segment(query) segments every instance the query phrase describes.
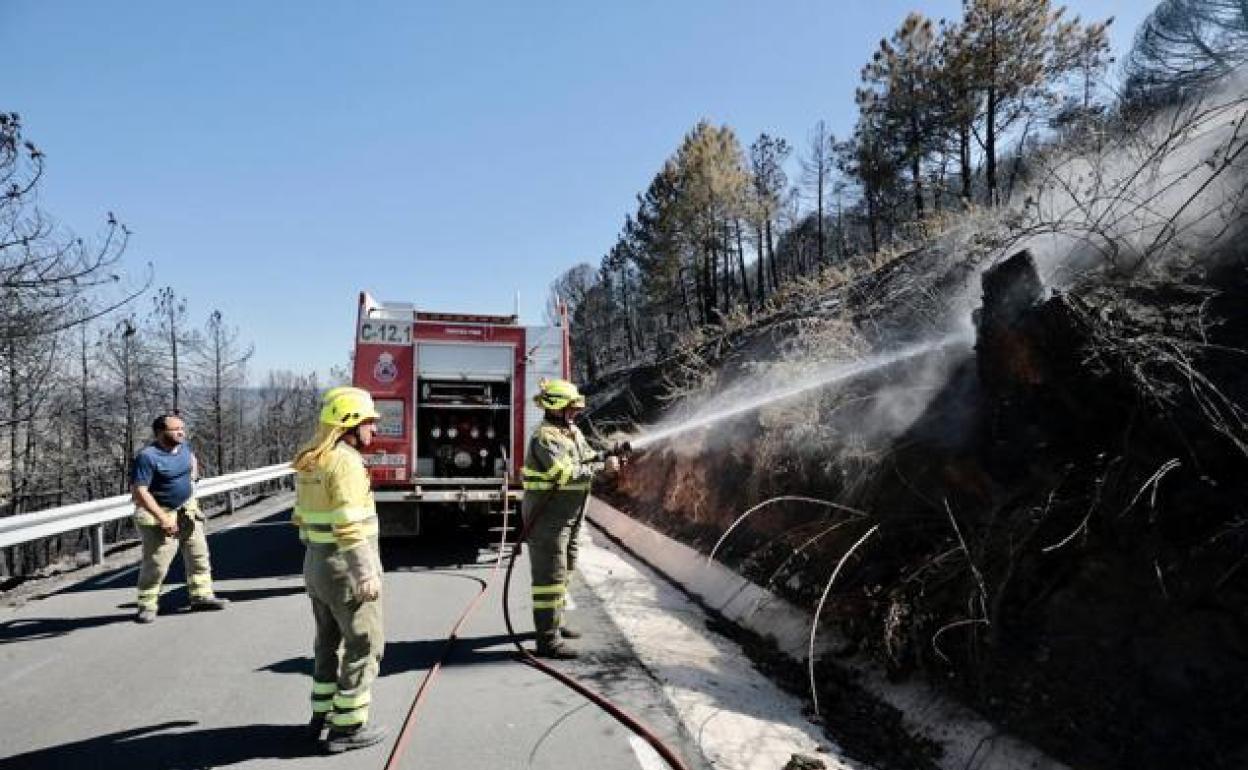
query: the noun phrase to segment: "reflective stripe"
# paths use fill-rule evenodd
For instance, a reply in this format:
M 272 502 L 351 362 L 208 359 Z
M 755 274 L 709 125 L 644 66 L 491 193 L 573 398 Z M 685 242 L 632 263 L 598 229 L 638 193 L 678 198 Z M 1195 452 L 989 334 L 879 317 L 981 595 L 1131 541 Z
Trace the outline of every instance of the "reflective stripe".
M 570 482 L 574 473 L 574 465 L 570 457 L 563 457 L 551 467 L 551 472 L 557 482 L 561 485 L 565 485 Z
M 533 596 L 545 595 L 549 595 L 553 594 L 557 595 L 565 593 L 566 589 L 564 585 L 560 584 L 554 584 L 550 585 L 533 585 L 531 592 Z
M 527 490 L 542 491 L 555 489 L 572 491 L 589 490 L 593 483 L 589 480 L 574 482 L 570 481 L 575 471 L 576 464 L 570 456 L 559 459 L 548 471 L 542 471 L 526 466 L 523 470 L 523 488 Z
M 333 544 L 337 542 L 337 536 L 334 530 L 334 526 L 344 526 L 344 524 L 333 525 L 327 524 L 305 524 L 300 527 L 300 539 L 308 542 L 320 544 Z M 361 535 L 366 538 L 376 535 L 378 531 L 378 525 L 375 515 L 359 524 Z
M 584 491 L 589 490 L 593 487 L 590 482 L 580 482 L 564 485 L 560 485 L 550 482 L 526 482 L 523 483 L 523 489 L 531 491 Z
M 337 687 L 336 682 L 318 682 L 314 681 L 311 694 L 312 712 L 315 714 L 322 714 L 332 711 Z
M 343 711 L 335 710 L 329 717 L 330 724 L 336 726 L 349 726 L 361 724 L 367 721 L 369 712 L 368 706 L 364 706 L 350 711 Z
M 294 514 L 301 523 L 311 525 L 321 525 L 344 524 L 362 521 L 375 515 L 375 511 L 368 507 L 344 507 L 329 511 L 313 511 L 297 508 Z
M 563 606 L 565 602 L 563 596 L 552 600 L 534 601 L 531 603 L 534 610 L 547 609 L 557 609 Z
M 345 696 L 340 694 L 336 694 L 333 700 L 335 708 L 339 710 L 348 710 L 368 705 L 371 701 L 371 693 L 366 691 L 356 696 Z
M 205 584 L 211 584 L 211 575 L 207 573 L 191 575 L 188 579 L 188 583 L 198 586 L 201 586 Z

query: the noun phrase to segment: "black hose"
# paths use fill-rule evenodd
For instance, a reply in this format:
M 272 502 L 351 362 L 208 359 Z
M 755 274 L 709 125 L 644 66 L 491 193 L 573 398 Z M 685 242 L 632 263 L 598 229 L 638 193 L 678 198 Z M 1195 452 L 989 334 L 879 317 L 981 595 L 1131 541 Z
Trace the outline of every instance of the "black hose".
M 513 549 L 504 578 L 502 601 L 502 606 L 505 625 L 512 642 L 515 646 L 522 661 L 554 678 L 594 703 L 634 733 L 651 745 L 672 770 L 689 770 L 670 747 L 641 722 L 605 697 L 587 687 L 566 674 L 542 662 L 521 644 L 511 621 L 508 601 L 510 581 L 519 551 L 518 546 L 525 541 L 530 530 L 542 513 L 541 509 L 531 512 L 517 540 L 517 548 Z

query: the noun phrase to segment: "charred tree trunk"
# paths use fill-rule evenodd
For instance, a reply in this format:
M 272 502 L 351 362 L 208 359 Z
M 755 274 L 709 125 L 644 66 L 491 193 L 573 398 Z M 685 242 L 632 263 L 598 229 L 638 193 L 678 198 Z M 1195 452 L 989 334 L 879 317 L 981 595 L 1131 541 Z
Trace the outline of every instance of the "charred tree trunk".
M 968 203 L 972 200 L 972 176 L 973 172 L 971 158 L 971 129 L 969 123 L 963 123 L 959 130 L 959 159 L 962 190 L 961 194 L 963 199 Z
M 91 500 L 95 498 L 93 487 L 89 414 L 90 410 L 89 397 L 89 377 L 86 326 L 81 327 L 80 370 L 80 440 L 85 500 Z
M 772 223 L 769 217 L 765 222 L 765 235 L 771 278 L 771 283 L 773 290 L 777 289 L 780 284 L 774 242 Z
M 997 93 L 995 88 L 989 88 L 987 95 L 985 143 L 986 165 L 986 200 L 989 206 L 995 206 L 997 202 L 997 193 L 996 134 Z
M 756 279 L 756 283 L 758 307 L 761 308 L 765 305 L 766 297 L 766 258 L 763 231 L 761 226 L 756 226 L 757 246 Z
M 739 219 L 734 219 L 734 229 L 741 284 L 741 296 L 747 307 L 752 313 L 753 309 L 752 297 L 748 285 L 748 277 L 744 254 L 744 248 L 741 224 Z

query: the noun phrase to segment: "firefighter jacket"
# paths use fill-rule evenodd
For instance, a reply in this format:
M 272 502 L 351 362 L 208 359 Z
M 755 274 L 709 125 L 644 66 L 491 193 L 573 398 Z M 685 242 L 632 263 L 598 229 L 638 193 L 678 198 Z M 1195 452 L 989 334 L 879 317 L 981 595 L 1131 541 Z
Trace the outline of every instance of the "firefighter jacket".
M 378 531 L 376 512 L 368 471 L 359 452 L 347 443 L 340 442 L 328 452 L 314 471 L 297 473 L 296 482 L 296 502 L 291 522 L 298 525 L 301 542 L 336 545 L 339 552 L 349 551 L 376 538 Z
M 580 430 L 574 425 L 561 425 L 546 419 L 535 431 L 530 441 L 523 471 L 523 485 L 526 492 L 550 493 L 552 498 L 575 497 L 578 501 L 584 498 L 591 486 L 594 475 L 603 468 L 603 464 Z

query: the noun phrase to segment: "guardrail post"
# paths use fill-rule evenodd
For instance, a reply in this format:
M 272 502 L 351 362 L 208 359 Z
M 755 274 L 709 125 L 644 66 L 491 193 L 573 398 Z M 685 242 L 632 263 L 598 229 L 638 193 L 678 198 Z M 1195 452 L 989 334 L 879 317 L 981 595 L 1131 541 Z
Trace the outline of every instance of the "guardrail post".
M 235 496 L 234 491 L 232 490 L 226 493 L 226 503 L 227 515 L 233 515 L 236 509 Z
M 91 560 L 93 565 L 97 566 L 102 564 L 104 555 L 104 526 L 102 524 L 90 527 L 89 534 Z

